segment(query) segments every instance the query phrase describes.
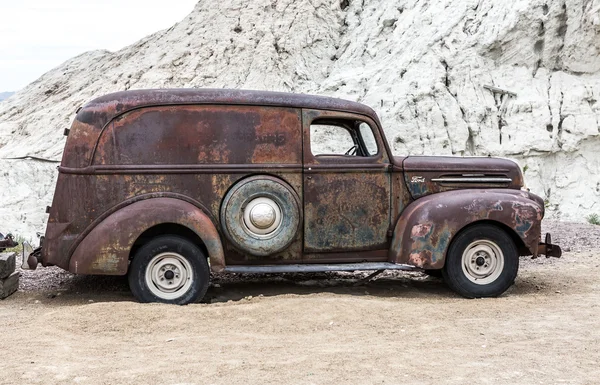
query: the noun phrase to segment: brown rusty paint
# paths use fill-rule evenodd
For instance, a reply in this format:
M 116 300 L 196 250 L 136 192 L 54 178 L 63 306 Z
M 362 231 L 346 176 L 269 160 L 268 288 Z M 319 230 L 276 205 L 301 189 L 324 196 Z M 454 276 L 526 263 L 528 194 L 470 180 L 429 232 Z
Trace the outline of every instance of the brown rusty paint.
M 346 263 L 375 262 L 383 262 L 387 261 L 389 252 L 387 248 L 379 250 L 359 251 L 330 252 L 322 253 L 308 253 L 304 255 L 305 263 L 334 263 L 342 261 Z
M 103 131 L 98 142 L 92 165 L 181 165 L 274 164 L 297 164 L 301 162 L 300 153 L 288 149 L 301 147 L 300 117 L 299 110 L 279 107 L 191 105 L 187 106 L 162 106 L 141 108 L 120 116 Z
M 0 251 L 2 251 L 6 248 L 10 248 L 14 247 L 18 245 L 18 242 L 14 241 L 12 234 L 8 234 L 1 239 L 0 240 Z
M 67 142 L 48 225 L 48 237 L 42 253 L 42 262 L 68 268 L 70 255 L 92 222 L 124 201 L 148 193 L 174 193 L 189 197 L 204 204 L 217 219 L 222 197 L 235 182 L 247 176 L 265 172 L 285 180 L 296 179 L 294 189 L 301 194 L 301 143 L 300 110 L 295 106 L 316 104 L 312 97 L 298 97 L 291 95 L 288 102 L 283 101 L 285 94 L 255 92 L 204 90 L 197 91 L 179 90 L 169 92 L 159 91 L 127 92 L 103 97 L 89 103 L 78 113 Z M 316 97 L 319 103 L 323 102 L 332 107 L 368 113 L 369 109 L 356 103 Z M 301 250 L 301 238 L 289 249 L 298 254 Z M 65 201 L 65 196 L 74 197 Z
M 212 271 L 221 271 L 225 265 L 223 249 L 219 235 L 212 221 L 202 210 L 188 202 L 172 198 L 152 198 L 133 203 L 115 212 L 99 223 L 81 242 L 75 250 L 69 264 L 69 271 L 79 274 L 101 274 L 124 275 L 127 271 L 131 247 L 141 234 L 154 226 L 164 223 L 171 223 L 181 225 L 195 232 L 200 237 L 208 251 Z
M 174 198 L 198 208 L 216 230 L 209 242 L 223 242 L 216 256 L 209 252 L 213 269 L 219 269 L 225 264 L 279 264 L 305 262 L 381 261 L 388 254 L 391 261 L 426 267 L 441 267 L 451 237 L 470 221 L 489 220 L 505 224 L 521 237 L 530 253 L 537 255 L 543 206 L 541 198 L 518 190 L 523 184 L 521 171 L 510 161 L 498 159 L 430 157 L 393 157 L 374 110 L 359 103 L 325 97 L 243 90 L 145 90 L 121 92 L 100 97 L 85 105 L 77 114 L 66 143 L 42 252 L 42 263 L 69 269 L 71 260 L 79 261 L 89 271 L 107 274 L 126 270 L 122 258 L 136 232 L 143 227 L 142 223 L 112 222 L 108 218 L 147 198 Z M 304 225 L 286 251 L 264 258 L 252 257 L 234 249 L 220 233 L 219 212 L 223 198 L 234 184 L 244 178 L 258 174 L 272 176 L 287 182 L 300 198 L 304 212 Z M 316 119 L 366 122 L 372 127 L 380 151 L 372 157 L 313 156 L 310 150 L 310 124 Z M 433 182 L 435 178 L 464 175 L 506 176 L 513 181 L 505 184 L 476 184 Z M 138 216 L 147 224 L 152 222 L 152 209 Z M 194 232 L 199 222 L 187 222 Z M 103 236 L 112 240 L 102 244 Z
M 306 218 L 304 227 L 305 237 L 305 252 L 323 251 L 365 250 L 387 248 L 388 242 L 386 232 L 389 227 L 390 201 L 389 175 L 384 172 L 374 173 L 354 172 L 342 173 L 317 170 L 313 173 L 308 174 L 311 178 L 306 180 L 304 189 L 305 199 L 304 209 Z
M 402 165 L 406 184 L 413 198 L 416 199 L 431 194 L 458 189 L 473 188 L 501 188 L 520 189 L 523 185 L 523 178 L 520 168 L 515 162 L 505 159 L 481 157 L 472 157 L 466 158 L 458 157 L 411 156 L 404 158 L 395 158 L 394 162 Z M 509 183 L 499 182 L 495 183 L 491 182 L 466 182 L 471 178 L 508 178 L 513 181 Z M 462 179 L 465 182 L 440 182 L 434 180 L 443 178 Z
M 378 122 L 376 113 L 370 108 L 362 104 L 340 99 L 318 96 L 262 91 L 215 89 L 159 89 L 155 90 L 141 90 L 112 93 L 92 100 L 80 109 L 72 126 L 63 155 L 62 167 L 83 167 L 91 165 L 92 155 L 95 150 L 98 138 L 103 130 L 107 129 L 115 118 L 141 108 L 194 105 L 252 106 L 267 106 L 293 108 L 320 108 L 326 110 L 344 112 L 350 112 L 369 116 Z
M 443 267 L 447 250 L 454 236 L 467 225 L 482 221 L 487 221 L 508 227 L 522 240 L 529 254 L 537 255 L 541 229 L 540 225 L 543 214 L 543 207 L 527 192 L 508 189 L 457 190 L 430 195 L 417 200 L 409 205 L 401 215 L 396 225 L 389 256 L 390 262 L 409 264 L 428 269 L 437 269 Z
M 389 242 L 387 233 L 390 223 L 391 203 L 390 199 L 391 189 L 389 157 L 377 122 L 368 117 L 357 114 L 317 110 L 303 110 L 304 156 L 304 253 L 333 252 L 387 249 Z M 310 147 L 310 127 L 315 121 L 338 122 L 364 121 L 371 126 L 379 147 L 378 154 L 370 157 L 352 156 L 313 156 Z

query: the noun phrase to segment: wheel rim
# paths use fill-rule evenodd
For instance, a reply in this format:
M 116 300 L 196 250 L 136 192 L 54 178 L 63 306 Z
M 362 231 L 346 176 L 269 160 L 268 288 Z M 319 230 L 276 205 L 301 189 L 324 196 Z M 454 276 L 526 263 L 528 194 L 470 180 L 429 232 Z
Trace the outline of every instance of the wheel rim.
M 153 294 L 161 299 L 168 300 L 176 299 L 186 293 L 193 284 L 193 269 L 190 263 L 186 258 L 179 254 L 174 252 L 166 252 L 154 256 L 147 266 L 145 276 L 146 285 Z
M 462 268 L 465 275 L 470 281 L 479 285 L 485 285 L 494 282 L 502 273 L 504 266 L 504 255 L 501 249 L 495 242 L 488 240 L 477 240 L 469 245 L 462 254 Z

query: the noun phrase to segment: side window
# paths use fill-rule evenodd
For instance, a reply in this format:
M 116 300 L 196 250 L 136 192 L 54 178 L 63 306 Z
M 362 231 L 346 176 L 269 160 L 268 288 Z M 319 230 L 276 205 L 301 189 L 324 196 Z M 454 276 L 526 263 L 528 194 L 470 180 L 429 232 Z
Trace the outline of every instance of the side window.
M 367 156 L 372 156 L 378 154 L 378 146 L 371 127 L 366 122 L 359 122 L 359 132 L 367 152 Z
M 341 125 L 335 125 L 315 122 L 310 126 L 311 151 L 314 156 L 323 155 L 355 155 L 356 151 L 355 143 L 349 130 L 345 127 Z
M 375 156 L 378 152 L 378 145 L 370 125 L 359 120 L 325 120 L 323 121 L 316 121 L 311 124 L 310 131 L 310 145 L 311 151 L 314 156 L 325 155 L 352 156 L 365 157 Z

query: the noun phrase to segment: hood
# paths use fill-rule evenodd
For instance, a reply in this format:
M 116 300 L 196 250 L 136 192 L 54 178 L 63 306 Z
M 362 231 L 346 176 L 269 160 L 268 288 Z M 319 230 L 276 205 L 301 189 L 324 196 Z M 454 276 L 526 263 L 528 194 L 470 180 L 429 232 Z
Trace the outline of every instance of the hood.
M 520 190 L 523 186 L 523 177 L 520 167 L 514 162 L 508 159 L 485 157 L 454 157 L 420 156 L 401 157 L 394 157 L 395 169 L 401 168 L 404 173 L 405 182 L 411 194 L 413 199 L 439 192 L 460 189 L 487 188 L 504 188 Z

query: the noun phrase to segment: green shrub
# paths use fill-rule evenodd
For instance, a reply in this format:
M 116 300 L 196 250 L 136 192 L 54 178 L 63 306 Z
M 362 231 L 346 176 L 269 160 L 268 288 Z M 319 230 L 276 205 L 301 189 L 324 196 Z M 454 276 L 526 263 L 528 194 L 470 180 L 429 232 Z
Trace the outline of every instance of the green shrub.
M 599 225 L 600 225 L 600 217 L 598 214 L 594 213 L 587 216 L 587 220 L 590 224 Z

